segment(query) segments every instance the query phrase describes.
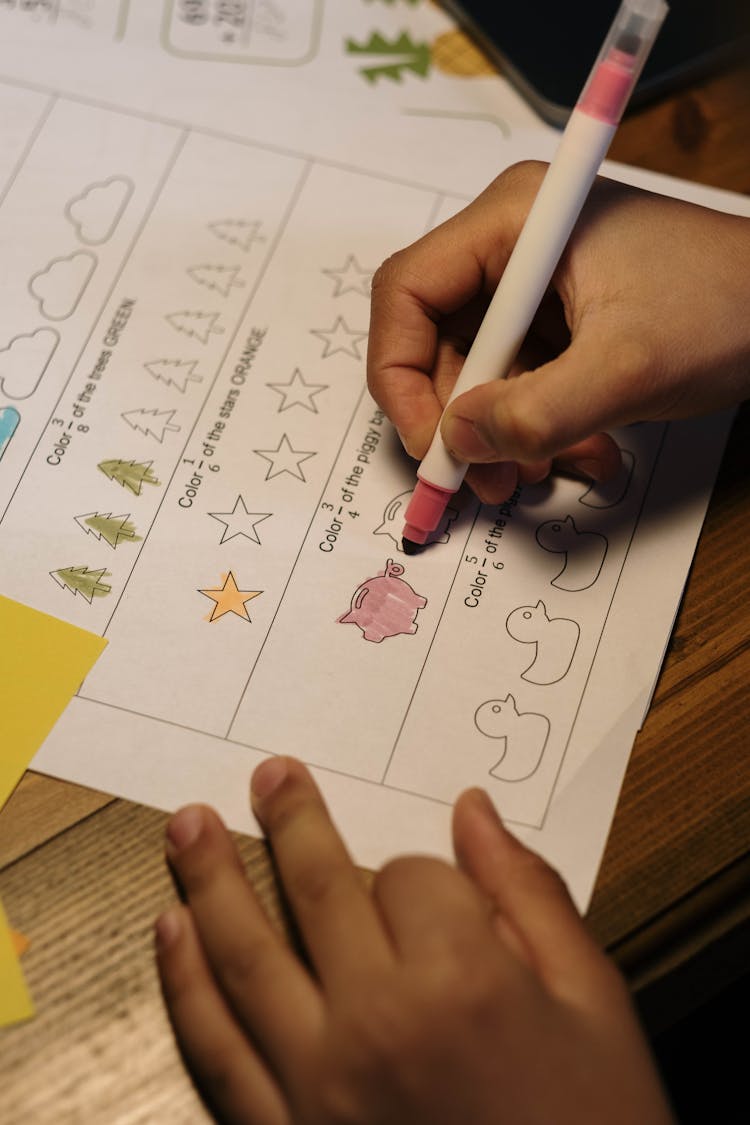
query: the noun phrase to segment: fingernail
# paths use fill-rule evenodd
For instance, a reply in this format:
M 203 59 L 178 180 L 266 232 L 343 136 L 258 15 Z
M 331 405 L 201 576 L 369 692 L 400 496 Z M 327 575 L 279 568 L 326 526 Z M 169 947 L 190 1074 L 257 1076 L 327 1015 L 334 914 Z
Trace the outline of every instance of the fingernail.
M 198 806 L 187 806 L 176 813 L 169 822 L 167 829 L 167 846 L 176 853 L 181 851 L 193 843 L 199 835 L 203 824 L 202 811 Z
M 251 787 L 253 795 L 260 799 L 264 799 L 271 795 L 282 783 L 288 774 L 288 769 L 286 760 L 280 756 L 267 759 L 256 768 L 252 777 Z
M 442 424 L 442 438 L 449 452 L 462 461 L 475 462 L 497 458 L 497 451 L 487 441 L 477 428 L 475 423 L 456 415 L 447 415 Z
M 410 446 L 409 440 L 405 437 L 401 431 L 397 429 L 396 432 L 399 439 L 405 451 L 408 455 L 413 457 L 414 455 Z
M 482 815 L 484 819 L 490 822 L 495 826 L 502 825 L 502 821 L 496 807 L 487 793 L 478 787 L 470 791 L 471 799 L 477 811 Z
M 182 928 L 182 922 L 179 909 L 174 907 L 162 913 L 157 919 L 155 925 L 156 945 L 161 950 L 165 950 L 174 944 L 180 935 Z
M 592 459 L 581 459 L 573 462 L 574 469 L 582 474 L 595 480 L 600 478 L 602 471 L 602 466 L 600 462 Z

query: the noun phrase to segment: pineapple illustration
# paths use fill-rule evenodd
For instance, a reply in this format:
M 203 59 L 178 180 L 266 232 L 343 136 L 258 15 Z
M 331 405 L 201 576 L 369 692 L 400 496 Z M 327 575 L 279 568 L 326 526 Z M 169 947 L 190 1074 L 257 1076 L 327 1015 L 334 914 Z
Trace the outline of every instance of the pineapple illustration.
M 431 60 L 436 70 L 449 75 L 461 77 L 472 77 L 497 75 L 497 69 L 471 38 L 461 30 L 456 28 L 440 34 L 430 46 Z

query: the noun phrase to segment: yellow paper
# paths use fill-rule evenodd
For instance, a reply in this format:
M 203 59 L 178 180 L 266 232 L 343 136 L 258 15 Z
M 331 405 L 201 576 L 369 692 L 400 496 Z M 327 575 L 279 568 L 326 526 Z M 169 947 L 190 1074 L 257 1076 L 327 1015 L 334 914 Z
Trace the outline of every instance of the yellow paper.
M 34 1007 L 25 982 L 14 947 L 4 910 L 0 902 L 0 1027 L 4 1027 L 34 1016 Z
M 104 638 L 0 596 L 0 808 L 4 804 L 35 753 L 107 643 Z

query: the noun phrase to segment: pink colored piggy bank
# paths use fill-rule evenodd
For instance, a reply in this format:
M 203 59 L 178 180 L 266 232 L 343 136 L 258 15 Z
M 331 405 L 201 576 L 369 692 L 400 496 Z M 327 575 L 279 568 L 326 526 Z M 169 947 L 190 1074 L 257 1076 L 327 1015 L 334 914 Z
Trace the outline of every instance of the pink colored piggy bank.
M 403 566 L 388 559 L 384 571 L 376 577 L 367 579 L 357 589 L 352 598 L 350 611 L 337 620 L 341 623 L 354 623 L 361 629 L 365 640 L 380 643 L 384 638 L 402 634 L 414 634 L 417 630 L 416 617 L 418 610 L 427 606 L 427 599 L 417 594 L 400 576 L 404 571 Z

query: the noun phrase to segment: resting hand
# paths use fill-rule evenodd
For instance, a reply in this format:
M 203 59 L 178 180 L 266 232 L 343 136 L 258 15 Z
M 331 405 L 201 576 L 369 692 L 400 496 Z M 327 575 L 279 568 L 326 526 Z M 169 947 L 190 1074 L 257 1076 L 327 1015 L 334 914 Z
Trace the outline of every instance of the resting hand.
M 184 1058 L 211 1109 L 221 1121 L 249 1125 L 522 1125 L 668 1125 L 671 1118 L 620 977 L 588 936 L 559 878 L 504 830 L 483 792 L 470 790 L 457 803 L 453 828 L 460 869 L 429 858 L 401 858 L 378 872 L 370 890 L 350 860 L 307 770 L 295 760 L 279 758 L 263 763 L 253 778 L 253 807 L 265 829 L 310 965 L 303 964 L 269 923 L 245 877 L 229 834 L 211 809 L 193 805 L 175 815 L 168 829 L 167 856 L 186 900 L 163 915 L 157 924 L 158 961 L 166 1003 Z

